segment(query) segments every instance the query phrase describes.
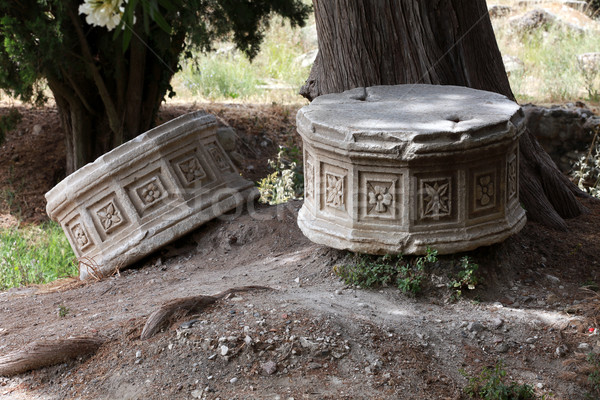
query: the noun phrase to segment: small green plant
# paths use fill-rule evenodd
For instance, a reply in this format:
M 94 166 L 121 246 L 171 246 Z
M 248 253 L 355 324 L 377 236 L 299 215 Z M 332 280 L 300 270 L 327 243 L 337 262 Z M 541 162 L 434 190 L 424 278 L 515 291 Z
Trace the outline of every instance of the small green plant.
M 304 188 L 303 185 L 303 176 L 301 164 L 299 164 L 295 161 L 288 161 L 285 155 L 287 150 L 281 146 L 276 160 L 269 160 L 269 166 L 275 171 L 258 182 L 258 187 L 260 194 L 260 202 L 272 205 L 281 204 L 289 201 L 289 200 L 302 198 Z
M 0 290 L 5 290 L 10 288 L 24 285 L 46 283 L 62 277 L 75 276 L 78 271 L 76 259 L 66 237 L 58 224 L 52 222 L 37 226 L 33 225 L 0 230 Z
M 423 282 L 426 277 L 425 267 L 437 261 L 437 251 L 428 248 L 425 256 L 415 258 L 412 263 L 405 261 L 402 255 L 368 256 L 370 255 L 356 255 L 354 263 L 345 265 L 339 265 L 334 267 L 334 273 L 340 277 L 345 283 L 361 287 L 368 288 L 379 286 L 393 285 L 397 287 L 405 293 L 413 296 L 419 294 L 423 289 Z
M 59 305 L 58 313 L 59 317 L 63 318 L 67 316 L 69 314 L 70 310 L 70 309 L 63 305 Z
M 16 128 L 17 124 L 22 120 L 22 114 L 15 108 L 11 108 L 6 116 L 0 116 L 0 144 L 2 144 L 5 139 L 7 133 L 11 131 Z
M 587 355 L 587 360 L 590 365 L 588 377 L 588 382 L 591 388 L 591 392 L 586 394 L 587 399 L 598 399 L 600 396 L 600 355 L 592 352 Z
M 505 380 L 507 374 L 504 368 L 502 361 L 498 361 L 493 368 L 486 367 L 481 371 L 479 375 L 471 376 L 464 370 L 460 370 L 461 375 L 468 379 L 468 384 L 463 391 L 471 398 L 490 400 L 532 400 L 536 399 L 534 388 L 531 385 L 512 382 L 506 385 Z
M 453 298 L 457 299 L 461 297 L 464 289 L 474 290 L 479 281 L 476 273 L 479 268 L 477 264 L 473 263 L 468 256 L 465 256 L 460 259 L 461 268 L 456 277 L 456 279 L 454 279 L 449 283 L 449 287 L 454 290 Z

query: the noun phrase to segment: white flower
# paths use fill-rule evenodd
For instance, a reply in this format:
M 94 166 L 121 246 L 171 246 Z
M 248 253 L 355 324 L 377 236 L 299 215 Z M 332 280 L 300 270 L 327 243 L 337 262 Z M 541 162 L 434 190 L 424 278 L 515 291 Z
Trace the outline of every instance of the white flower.
M 79 6 L 79 14 L 86 14 L 86 22 L 91 25 L 106 27 L 109 31 L 115 28 L 120 23 L 123 13 L 124 8 L 123 6 L 124 0 L 84 0 L 84 3 Z

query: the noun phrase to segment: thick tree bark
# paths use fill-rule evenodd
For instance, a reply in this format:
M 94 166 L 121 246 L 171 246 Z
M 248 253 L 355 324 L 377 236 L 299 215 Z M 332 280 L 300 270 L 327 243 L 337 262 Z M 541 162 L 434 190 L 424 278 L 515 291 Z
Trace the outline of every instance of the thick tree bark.
M 318 37 L 319 52 L 308 79 L 300 93 L 311 100 L 322 94 L 335 93 L 358 87 L 414 83 L 457 85 L 500 93 L 514 100 L 489 17 L 485 0 L 313 0 Z M 521 141 L 520 197 L 530 219 L 558 229 L 567 229 L 563 219 L 579 215 L 586 210 L 577 200 L 575 195 L 585 195 L 560 172 L 531 134 L 527 130 Z

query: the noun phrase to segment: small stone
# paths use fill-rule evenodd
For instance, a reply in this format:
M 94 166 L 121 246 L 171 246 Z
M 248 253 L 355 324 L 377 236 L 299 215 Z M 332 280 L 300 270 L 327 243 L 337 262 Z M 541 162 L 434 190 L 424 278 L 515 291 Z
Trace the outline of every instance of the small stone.
M 136 352 L 135 357 L 139 359 L 140 357 L 141 359 L 142 354 L 143 353 L 139 350 L 137 351 Z
M 541 383 L 537 383 L 536 386 L 536 387 L 541 390 L 541 388 L 542 390 L 544 386 L 543 383 L 539 382 Z
M 482 331 L 486 328 L 479 322 L 470 322 L 467 326 L 467 330 L 468 330 L 471 332 L 475 332 L 477 333 Z
M 247 346 L 250 346 L 252 343 L 252 338 L 250 336 L 246 335 L 244 341 Z
M 263 372 L 267 375 L 271 375 L 275 373 L 277 369 L 277 364 L 273 361 L 268 361 L 263 364 L 262 363 L 262 368 Z
M 564 357 L 566 354 L 568 350 L 567 346 L 566 345 L 562 345 L 558 347 L 557 347 L 555 351 L 555 354 L 559 357 Z
M 193 325 L 199 321 L 198 319 L 194 319 L 194 320 L 187 321 L 182 323 L 180 326 L 181 329 L 190 329 Z
M 226 356 L 229 352 L 229 347 L 225 345 L 222 345 L 220 349 L 221 354 L 222 356 Z
M 494 318 L 491 323 L 492 328 L 495 329 L 500 329 L 504 323 L 504 322 L 502 319 L 498 318 Z
M 236 377 L 234 377 L 230 379 L 230 383 L 233 384 L 235 384 L 238 380 L 238 378 Z
M 581 343 L 576 347 L 580 350 L 582 350 L 586 351 L 590 350 L 591 346 L 587 343 Z
M 338 288 L 335 292 L 336 295 L 342 295 L 343 293 L 343 291 L 339 289 Z
M 208 359 L 209 360 L 214 360 L 216 358 L 216 354 L 213 354 L 209 356 Z
M 312 370 L 314 370 L 322 368 L 322 365 L 320 363 L 312 362 L 308 364 L 308 368 Z
M 537 342 L 538 338 L 539 337 L 535 336 L 533 337 L 528 338 L 524 341 L 528 344 L 532 344 L 536 342 Z
M 195 390 L 190 393 L 193 398 L 198 398 L 198 399 L 202 398 L 203 394 L 204 394 L 204 390 L 202 389 L 198 389 L 196 390 Z
M 505 353 L 509 350 L 509 346 L 505 343 L 499 343 L 496 348 L 496 352 L 501 353 Z

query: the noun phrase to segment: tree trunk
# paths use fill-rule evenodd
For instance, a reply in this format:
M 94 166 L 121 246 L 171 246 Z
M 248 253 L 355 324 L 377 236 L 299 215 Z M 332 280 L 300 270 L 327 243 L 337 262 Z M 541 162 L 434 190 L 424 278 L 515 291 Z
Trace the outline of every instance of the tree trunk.
M 313 0 L 318 37 L 319 52 L 308 79 L 300 93 L 311 100 L 320 95 L 340 92 L 357 87 L 417 83 L 456 85 L 500 93 L 514 100 L 489 17 L 485 0 Z M 520 197 L 530 219 L 558 229 L 567 229 L 563 218 L 575 217 L 586 210 L 575 197 L 585 195 L 559 171 L 532 134 L 526 131 L 520 142 L 521 167 L 520 172 Z

